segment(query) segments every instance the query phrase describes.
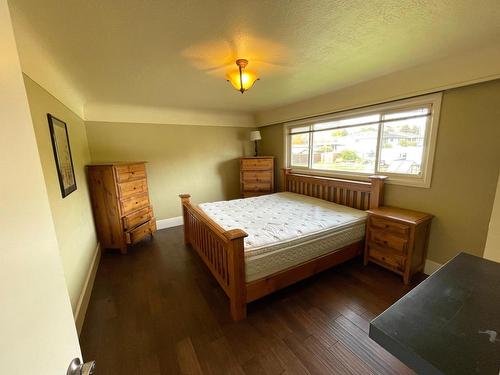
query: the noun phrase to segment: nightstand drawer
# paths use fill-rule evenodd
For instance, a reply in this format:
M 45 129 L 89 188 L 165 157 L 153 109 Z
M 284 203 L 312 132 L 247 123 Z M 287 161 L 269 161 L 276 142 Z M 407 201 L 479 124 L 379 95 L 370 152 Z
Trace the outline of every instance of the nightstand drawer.
M 241 170 L 261 170 L 272 169 L 273 167 L 273 159 L 242 159 L 241 162 Z
M 404 224 L 395 222 L 374 216 L 370 216 L 370 225 L 374 228 L 385 230 L 401 236 L 407 237 L 409 233 L 409 226 Z
M 408 243 L 407 239 L 397 236 L 393 235 L 388 232 L 374 228 L 375 229 L 369 230 L 368 237 L 369 241 L 373 243 L 382 247 L 388 247 L 401 252 L 406 253 Z
M 368 250 L 368 257 L 374 260 L 394 268 L 400 271 L 404 271 L 405 260 L 406 258 L 384 249 L 377 246 L 372 243 L 367 244 Z

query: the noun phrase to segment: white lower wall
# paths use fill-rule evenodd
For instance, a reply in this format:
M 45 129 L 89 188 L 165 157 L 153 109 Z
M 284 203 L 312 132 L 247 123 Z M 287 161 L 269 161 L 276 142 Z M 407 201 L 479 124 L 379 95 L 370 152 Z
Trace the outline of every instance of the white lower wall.
M 96 275 L 97 271 L 100 261 L 101 254 L 100 243 L 98 243 L 95 250 L 91 265 L 88 270 L 82 290 L 79 297 L 75 312 L 75 322 L 77 330 L 80 335 L 82 329 L 86 313 L 90 299 Z
M 490 219 L 488 233 L 483 257 L 487 259 L 495 261 L 500 263 L 500 174 L 499 176 L 494 203 Z
M 442 267 L 442 264 L 435 262 L 431 260 L 427 259 L 425 263 L 424 269 L 424 273 L 427 275 L 430 275 L 436 271 L 441 267 Z
M 174 217 L 165 219 L 161 219 L 156 221 L 157 229 L 159 230 L 183 225 L 183 217 L 181 216 L 177 216 L 179 217 Z

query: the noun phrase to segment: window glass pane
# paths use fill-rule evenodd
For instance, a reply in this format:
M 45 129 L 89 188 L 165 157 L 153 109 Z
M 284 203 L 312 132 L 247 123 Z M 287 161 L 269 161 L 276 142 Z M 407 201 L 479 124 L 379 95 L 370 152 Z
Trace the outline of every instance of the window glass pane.
M 360 124 L 369 123 L 375 122 L 379 120 L 380 116 L 379 114 L 373 114 L 375 115 L 359 116 L 360 117 L 347 118 L 339 120 L 327 122 L 316 124 L 313 127 L 314 130 L 319 130 L 337 127 Z
M 292 166 L 297 166 L 308 167 L 309 157 L 309 141 L 310 133 L 304 133 L 302 134 L 293 134 L 289 137 L 291 137 L 291 156 L 290 160 Z M 305 130 L 309 130 L 306 127 Z
M 382 129 L 381 149 L 378 170 L 380 172 L 418 175 L 422 172 L 421 168 L 424 145 L 424 140 L 428 117 L 417 118 L 391 122 L 383 124 Z
M 295 127 L 290 129 L 290 133 L 306 132 L 310 130 L 309 126 L 304 126 L 302 127 Z
M 313 156 L 312 167 L 317 169 L 343 171 L 367 173 L 373 173 L 375 163 L 377 139 L 378 135 L 378 125 L 365 125 L 355 127 L 336 129 L 332 130 L 318 131 L 313 134 Z
M 409 117 L 421 115 L 425 115 L 430 113 L 430 107 L 422 107 L 424 108 L 420 108 L 411 110 L 400 111 L 391 113 L 387 113 L 384 115 L 384 119 L 395 119 Z

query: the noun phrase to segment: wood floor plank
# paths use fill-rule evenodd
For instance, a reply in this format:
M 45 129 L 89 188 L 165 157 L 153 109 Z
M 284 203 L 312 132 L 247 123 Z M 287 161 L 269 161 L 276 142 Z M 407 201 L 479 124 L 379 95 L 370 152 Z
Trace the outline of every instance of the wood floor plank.
M 293 310 L 293 314 L 296 318 L 299 321 L 303 324 L 315 339 L 320 340 L 321 344 L 327 347 L 330 347 L 334 345 L 338 342 L 338 338 L 334 335 L 332 331 L 327 329 L 322 325 L 318 324 L 318 322 L 311 319 L 308 315 L 300 306 L 296 306 Z
M 352 352 L 348 349 L 339 341 L 334 347 L 330 348 L 330 351 L 334 357 L 338 359 L 346 368 L 349 373 L 354 375 L 369 374 L 373 374 L 373 371 L 358 357 Z
M 202 334 L 195 337 L 191 337 L 191 341 L 196 352 L 198 360 L 202 369 L 203 374 L 214 375 L 226 372 L 229 366 L 225 363 L 223 358 L 221 358 L 219 351 L 216 344 L 211 340 L 209 336 Z M 231 353 L 227 353 L 226 355 L 231 355 Z
M 116 252 L 103 252 L 80 339 L 84 360 L 96 359 L 98 373 L 108 375 L 233 374 L 237 375 L 254 374 L 274 375 L 281 374 L 412 374 L 409 369 L 371 340 L 367 334 L 369 321 L 410 289 L 391 273 L 374 265 L 363 266 L 360 260 L 353 260 L 248 305 L 248 319 L 236 323 L 230 320 L 227 297 L 192 249 L 184 247 L 182 227 L 158 231 L 153 240 L 140 242 L 125 257 Z
M 356 313 L 352 312 L 353 313 L 343 314 L 342 315 L 353 323 L 361 329 L 367 334 L 368 334 L 369 330 L 369 321 L 362 316 L 364 315 L 361 315 L 361 316 Z
M 285 343 L 294 354 L 308 371 L 313 375 L 320 374 L 328 375 L 329 374 L 335 374 L 335 370 L 325 361 L 314 352 L 309 349 L 305 344 L 293 335 L 291 335 L 283 340 Z
M 407 367 L 372 340 L 365 333 L 349 320 L 342 316 L 339 316 L 333 324 L 338 325 L 339 329 L 345 330 L 350 335 L 349 342 L 354 342 L 353 347 L 362 347 L 368 355 L 368 357 L 372 359 L 372 364 L 377 363 L 378 367 L 383 367 L 382 373 L 405 374 L 409 374 L 413 373 Z
M 188 337 L 177 343 L 176 347 L 177 355 L 177 359 L 181 373 L 185 375 L 201 375 L 202 371 L 196 354 L 192 343 L 190 338 Z
M 280 362 L 280 365 L 284 368 L 286 373 L 292 375 L 309 375 L 311 374 L 285 343 L 282 342 L 271 349 L 273 353 Z
M 247 375 L 259 375 L 266 374 L 266 370 L 265 369 L 258 359 L 258 358 L 254 357 L 242 365 L 244 372 Z
M 323 363 L 329 368 L 331 374 L 335 374 L 342 375 L 349 373 L 346 364 L 338 360 L 338 358 L 332 355 L 331 348 L 326 346 L 314 337 L 312 336 L 304 342 L 305 347 L 311 352 Z
M 328 326 L 338 338 L 341 343 L 348 348 L 366 363 L 366 365 L 376 373 L 381 374 L 400 374 L 400 368 L 406 373 L 407 368 L 397 360 L 393 364 L 400 364 L 396 370 L 387 361 L 392 361 L 388 354 L 379 346 L 367 336 L 365 332 L 360 329 L 347 319 L 341 315 L 333 322 L 327 321 L 324 313 L 317 309 L 312 308 L 309 312 L 314 318 Z
M 245 372 L 235 356 L 230 344 L 224 336 L 223 336 L 218 339 L 212 342 L 210 345 L 219 362 L 221 370 L 226 374 L 233 375 L 244 375 Z
M 263 354 L 258 357 L 258 359 L 261 364 L 265 374 L 272 375 L 278 374 L 282 374 L 285 370 L 281 365 L 278 359 L 275 354 L 271 351 L 268 352 Z

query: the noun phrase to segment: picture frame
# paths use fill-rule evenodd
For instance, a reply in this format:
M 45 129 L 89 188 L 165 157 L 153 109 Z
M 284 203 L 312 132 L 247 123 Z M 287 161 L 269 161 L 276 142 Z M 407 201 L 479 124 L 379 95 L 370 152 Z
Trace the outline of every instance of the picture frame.
M 64 198 L 77 189 L 76 180 L 73 164 L 69 138 L 66 123 L 47 112 L 47 115 L 54 156 L 62 198 Z

